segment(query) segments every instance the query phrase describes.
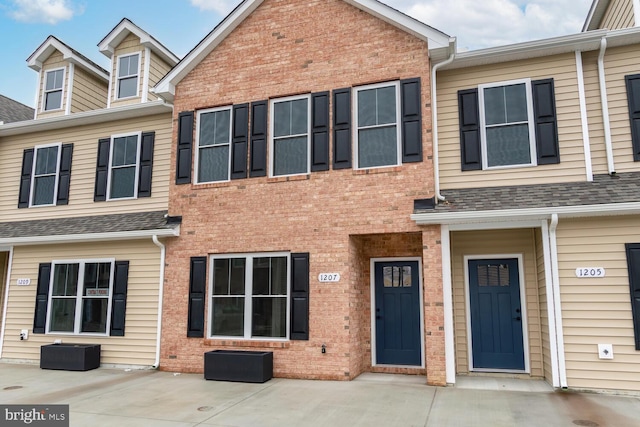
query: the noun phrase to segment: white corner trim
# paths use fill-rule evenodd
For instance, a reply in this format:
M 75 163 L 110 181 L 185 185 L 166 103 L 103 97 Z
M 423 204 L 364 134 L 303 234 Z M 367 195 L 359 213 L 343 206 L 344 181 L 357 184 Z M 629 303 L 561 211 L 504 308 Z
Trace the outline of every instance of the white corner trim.
M 456 380 L 455 332 L 454 327 L 453 293 L 451 263 L 451 256 L 450 235 L 448 225 L 442 225 L 441 230 L 442 275 L 443 285 L 444 330 L 445 346 L 445 362 L 446 384 L 455 384 Z
M 37 119 L 40 108 L 39 104 L 40 102 L 40 95 L 42 94 L 43 100 L 44 98 L 44 92 L 42 87 L 44 70 L 40 69 L 42 70 L 38 71 L 36 91 L 35 92 L 34 111 L 34 115 L 33 120 Z
M 67 93 L 65 111 L 65 115 L 67 115 L 71 114 L 72 91 L 74 80 L 74 73 L 75 69 L 73 63 L 69 63 L 69 73 L 67 81 Z
M 156 354 L 153 368 L 158 369 L 160 362 L 161 336 L 162 329 L 163 309 L 164 280 L 165 276 L 166 248 L 164 244 L 159 241 L 157 235 L 153 235 L 152 238 L 153 243 L 160 248 L 160 269 L 158 303 L 157 323 L 156 346 Z
M 634 26 L 639 28 L 640 24 L 640 0 L 632 0 L 634 12 Z
M 142 97 L 141 102 L 147 102 L 148 98 L 149 89 L 150 73 L 151 51 L 149 47 L 145 47 L 144 54 L 144 63 Z
M 116 62 L 116 60 L 115 55 L 112 55 L 110 59 L 110 75 L 108 87 L 107 102 L 107 108 L 111 108 L 111 100 L 113 95 L 114 83 L 114 78 L 118 79 L 117 78 L 117 72 L 115 68 Z
M 139 230 L 135 231 L 113 232 L 81 234 L 63 235 L 35 236 L 12 238 L 4 238 L 0 239 L 0 245 L 22 246 L 59 243 L 67 243 L 90 242 L 101 241 L 128 240 L 150 238 L 155 235 L 158 237 L 176 237 L 180 235 L 180 227 L 172 229 Z
M 580 51 L 575 51 L 576 63 L 576 70 L 578 85 L 578 90 L 583 139 L 585 163 L 586 178 L 588 182 L 593 182 L 593 171 L 590 144 L 590 140 L 588 122 L 584 78 L 582 55 Z
M 9 255 L 7 259 L 6 280 L 5 285 L 5 289 L 4 302 L 2 310 L 2 317 L 0 320 L 2 325 L 2 329 L 0 332 L 0 360 L 2 357 L 3 349 L 5 333 L 7 324 L 6 319 L 8 308 L 9 291 L 11 278 L 13 255 L 13 246 L 9 250 Z

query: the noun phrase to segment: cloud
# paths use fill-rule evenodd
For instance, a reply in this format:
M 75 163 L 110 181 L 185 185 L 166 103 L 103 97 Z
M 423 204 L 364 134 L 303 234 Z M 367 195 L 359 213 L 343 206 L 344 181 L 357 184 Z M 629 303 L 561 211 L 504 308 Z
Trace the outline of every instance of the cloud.
M 240 2 L 237 0 L 190 0 L 191 4 L 201 10 L 210 10 L 214 11 L 223 16 L 225 16 Z
M 54 25 L 63 20 L 70 20 L 79 10 L 74 10 L 69 0 L 13 0 L 16 9 L 10 12 L 11 16 L 18 21 L 30 23 L 45 23 Z

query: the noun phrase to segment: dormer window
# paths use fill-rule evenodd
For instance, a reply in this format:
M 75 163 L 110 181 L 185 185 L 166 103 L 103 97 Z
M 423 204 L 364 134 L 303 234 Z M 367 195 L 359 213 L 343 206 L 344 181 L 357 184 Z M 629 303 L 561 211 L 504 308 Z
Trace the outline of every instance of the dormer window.
M 121 99 L 138 96 L 138 82 L 140 58 L 140 53 L 123 56 L 118 57 L 117 97 L 117 99 Z
M 43 108 L 44 111 L 58 110 L 62 108 L 62 99 L 64 76 L 64 68 L 51 70 L 45 73 L 45 90 Z

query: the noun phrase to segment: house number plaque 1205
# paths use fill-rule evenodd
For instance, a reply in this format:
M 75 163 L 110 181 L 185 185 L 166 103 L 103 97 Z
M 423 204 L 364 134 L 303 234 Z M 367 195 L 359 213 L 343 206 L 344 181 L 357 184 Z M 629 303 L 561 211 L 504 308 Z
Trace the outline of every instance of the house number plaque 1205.
M 576 269 L 576 276 L 579 278 L 598 278 L 605 277 L 605 269 L 601 267 L 580 267 Z

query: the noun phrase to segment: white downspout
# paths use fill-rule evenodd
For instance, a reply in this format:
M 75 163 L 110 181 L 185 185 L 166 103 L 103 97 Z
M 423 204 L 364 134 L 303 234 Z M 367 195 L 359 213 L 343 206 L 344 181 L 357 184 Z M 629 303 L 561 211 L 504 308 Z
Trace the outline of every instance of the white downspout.
M 10 283 L 12 265 L 13 253 L 13 248 L 12 246 L 9 252 L 9 256 L 7 262 L 6 280 L 5 285 L 6 287 L 5 292 L 3 309 L 2 314 L 2 330 L 0 333 L 0 360 L 2 357 L 3 349 L 6 326 L 6 322 L 8 307 L 8 303 Z
M 633 0 L 634 20 L 634 26 L 639 28 L 640 24 L 640 0 Z
M 549 229 L 549 234 L 551 261 L 553 280 L 553 293 L 557 343 L 558 349 L 558 358 L 560 385 L 563 388 L 567 388 L 566 364 L 564 348 L 562 317 L 558 262 L 557 240 L 556 231 L 558 223 L 558 214 L 552 214 L 551 219 L 551 223 Z
M 584 148 L 585 166 L 586 178 L 588 182 L 593 182 L 593 171 L 588 122 L 588 116 L 586 102 L 586 97 L 584 79 L 584 75 L 582 57 L 581 51 L 575 51 L 576 67 L 576 71 L 578 83 L 578 88 L 580 111 L 582 127 L 583 143 Z
M 607 45 L 606 37 L 601 38 L 600 51 L 598 58 L 598 75 L 600 91 L 604 130 L 606 154 L 607 155 L 608 171 L 610 175 L 616 174 L 613 154 L 610 122 L 606 81 L 606 77 L 604 65 L 604 56 L 606 51 Z
M 165 266 L 166 248 L 158 239 L 157 235 L 153 235 L 152 238 L 153 243 L 160 248 L 161 252 L 160 261 L 160 274 L 159 287 L 158 306 L 157 329 L 157 333 L 156 356 L 153 368 L 156 369 L 159 367 L 160 361 L 161 334 L 162 328 L 163 299 L 164 287 Z
M 449 39 L 449 49 L 451 53 L 448 59 L 443 62 L 437 64 L 432 68 L 431 83 L 432 128 L 433 152 L 434 178 L 436 204 L 439 201 L 444 201 L 445 199 L 440 193 L 439 167 L 438 144 L 438 131 L 437 106 L 436 72 L 440 68 L 451 63 L 455 59 L 456 49 L 456 38 L 454 37 Z
M 544 258 L 547 305 L 547 311 L 549 335 L 550 357 L 552 376 L 552 384 L 554 388 L 560 387 L 558 363 L 558 349 L 556 337 L 555 309 L 554 302 L 553 279 L 549 233 L 549 225 L 547 220 L 542 220 L 541 225 L 542 241 Z

